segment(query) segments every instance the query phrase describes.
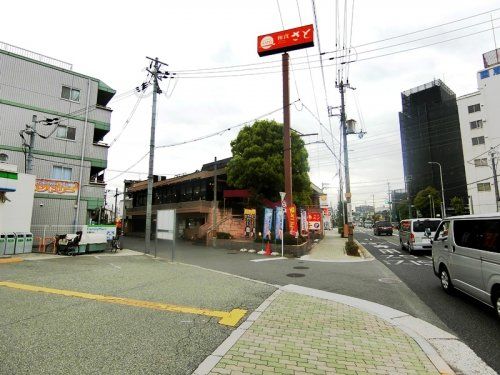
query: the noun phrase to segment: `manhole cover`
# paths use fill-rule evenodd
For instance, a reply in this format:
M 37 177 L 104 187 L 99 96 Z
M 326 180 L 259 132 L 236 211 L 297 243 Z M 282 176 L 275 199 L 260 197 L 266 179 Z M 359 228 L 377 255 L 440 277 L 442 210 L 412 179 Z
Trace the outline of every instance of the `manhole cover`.
M 309 269 L 309 267 L 303 266 L 297 266 L 292 268 L 296 269 Z
M 402 283 L 401 282 L 401 280 L 393 278 L 381 278 L 377 280 L 383 283 L 392 284 Z
M 286 275 L 286 276 L 294 278 L 299 277 L 304 277 L 305 275 L 306 274 L 296 273 L 290 273 Z

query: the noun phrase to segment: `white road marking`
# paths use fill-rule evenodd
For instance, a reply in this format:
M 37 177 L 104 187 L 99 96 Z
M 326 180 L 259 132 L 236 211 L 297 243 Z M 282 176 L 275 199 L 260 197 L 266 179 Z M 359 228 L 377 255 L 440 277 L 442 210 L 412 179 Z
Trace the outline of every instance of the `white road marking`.
M 260 262 L 276 260 L 288 259 L 285 257 L 276 257 L 272 258 L 268 258 L 258 259 L 249 260 L 252 262 Z
M 108 263 L 113 267 L 119 269 L 120 269 L 122 268 L 111 263 Z

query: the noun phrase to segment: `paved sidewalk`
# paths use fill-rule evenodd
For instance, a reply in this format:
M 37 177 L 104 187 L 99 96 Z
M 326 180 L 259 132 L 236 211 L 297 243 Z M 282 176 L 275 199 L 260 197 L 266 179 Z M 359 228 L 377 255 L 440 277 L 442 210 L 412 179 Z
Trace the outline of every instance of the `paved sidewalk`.
M 263 303 L 195 370 L 194 375 L 218 374 L 257 374 L 261 375 L 282 374 L 306 375 L 311 374 L 443 374 L 456 374 L 451 367 L 455 368 L 458 374 L 483 375 L 495 375 L 495 371 L 488 366 L 467 346 L 456 337 L 428 323 L 397 310 L 361 299 L 294 285 L 287 285 L 279 289 Z
M 362 255 L 361 257 L 351 256 L 347 255 L 345 251 L 345 245 L 347 241 L 347 238 L 342 238 L 335 227 L 335 230 L 325 231 L 325 237 L 311 249 L 310 253 L 301 257 L 302 260 L 325 262 L 356 262 L 369 260 L 373 260 L 370 254 L 363 248 Z

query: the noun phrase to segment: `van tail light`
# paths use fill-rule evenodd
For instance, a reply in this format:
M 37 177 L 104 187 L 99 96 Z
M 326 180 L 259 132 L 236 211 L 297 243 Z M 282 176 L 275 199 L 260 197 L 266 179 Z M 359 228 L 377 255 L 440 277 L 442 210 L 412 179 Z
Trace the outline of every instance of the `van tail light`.
M 415 241 L 415 236 L 412 232 L 410 235 L 410 241 L 414 243 Z

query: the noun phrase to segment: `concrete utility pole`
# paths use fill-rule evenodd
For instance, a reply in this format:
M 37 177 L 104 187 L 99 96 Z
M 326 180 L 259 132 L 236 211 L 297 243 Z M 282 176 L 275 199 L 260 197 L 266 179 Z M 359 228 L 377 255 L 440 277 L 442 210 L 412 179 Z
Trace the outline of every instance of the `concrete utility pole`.
M 117 213 L 117 202 L 118 192 L 118 188 L 116 188 L 115 192 L 115 196 L 114 213 L 114 221 L 116 225 Z
M 348 243 L 353 243 L 353 225 L 352 221 L 351 198 L 349 166 L 347 136 L 345 105 L 344 97 L 345 91 L 345 87 L 349 87 L 349 84 L 345 84 L 341 80 L 338 86 L 341 96 L 341 101 L 340 116 L 342 131 L 343 138 L 344 160 L 345 185 L 346 189 L 345 193 L 346 201 L 346 216 L 345 221 L 348 226 Z
M 283 53 L 282 58 L 283 86 L 283 114 L 284 118 L 283 131 L 284 143 L 284 168 L 285 190 L 286 195 L 285 198 L 288 208 L 292 206 L 292 171 L 291 144 L 290 121 L 290 109 L 289 86 L 289 57 L 288 53 Z
M 168 65 L 158 60 L 158 58 L 153 59 L 149 57 L 145 57 L 152 61 L 150 68 L 146 70 L 150 73 L 153 80 L 153 99 L 152 110 L 151 133 L 150 138 L 149 161 L 146 208 L 145 239 L 145 253 L 149 254 L 150 250 L 151 230 L 152 208 L 153 186 L 153 181 L 155 138 L 156 114 L 157 94 L 161 92 L 158 82 L 159 74 L 164 75 L 169 75 L 160 71 L 161 65 Z
M 36 130 L 37 119 L 37 115 L 33 115 L 31 128 L 28 133 L 30 137 L 29 148 L 27 158 L 26 173 L 28 174 L 32 174 L 33 172 L 33 151 L 35 142 Z
M 212 245 L 215 249 L 216 248 L 217 236 L 217 209 L 218 205 L 217 198 L 217 172 L 216 174 L 217 168 L 217 157 L 215 157 L 214 160 L 214 182 L 213 203 L 213 221 L 212 230 L 213 228 Z
M 495 191 L 496 209 L 497 213 L 499 210 L 499 204 L 500 198 L 499 191 L 497 173 L 496 168 L 496 164 L 495 155 L 496 153 L 492 148 L 490 154 L 491 158 L 493 173 L 494 187 Z

